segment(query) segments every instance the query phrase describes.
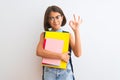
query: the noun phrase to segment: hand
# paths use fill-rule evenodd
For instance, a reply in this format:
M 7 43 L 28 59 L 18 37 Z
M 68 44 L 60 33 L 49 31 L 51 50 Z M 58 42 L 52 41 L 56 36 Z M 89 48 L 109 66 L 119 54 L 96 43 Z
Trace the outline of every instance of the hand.
M 71 20 L 69 23 L 69 24 L 73 31 L 78 30 L 79 27 L 82 22 L 82 19 L 81 21 L 80 16 L 78 16 L 78 20 L 77 21 L 75 15 L 73 15 L 74 19 L 75 20 Z
M 69 52 L 65 53 L 62 53 L 61 56 L 61 60 L 66 61 L 64 62 L 68 62 L 70 57 L 68 54 Z

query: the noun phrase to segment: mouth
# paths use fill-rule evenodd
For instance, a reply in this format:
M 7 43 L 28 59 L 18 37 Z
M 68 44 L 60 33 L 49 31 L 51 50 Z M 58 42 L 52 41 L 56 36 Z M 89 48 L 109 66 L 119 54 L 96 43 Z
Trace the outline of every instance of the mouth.
M 58 26 L 58 24 L 54 24 L 54 26 Z

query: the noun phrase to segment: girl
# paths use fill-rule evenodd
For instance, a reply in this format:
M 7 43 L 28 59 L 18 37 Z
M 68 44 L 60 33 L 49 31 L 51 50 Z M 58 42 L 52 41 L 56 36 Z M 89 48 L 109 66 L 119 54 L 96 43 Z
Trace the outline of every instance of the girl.
M 79 27 L 82 21 L 81 22 L 80 17 L 79 15 L 77 20 L 74 14 L 73 16 L 75 18 L 69 22 L 69 24 L 72 29 L 74 33 L 74 38 L 70 33 L 70 39 L 69 43 L 70 45 L 69 52 L 67 52 L 63 54 L 57 54 L 54 52 L 48 51 L 44 49 L 43 50 L 44 35 L 44 31 L 40 36 L 40 40 L 38 44 L 36 52 L 37 54 L 37 56 L 48 58 L 56 59 L 60 59 L 66 62 L 67 62 L 67 68 L 66 70 L 62 69 L 54 68 L 47 67 L 45 66 L 43 70 L 43 80 L 74 80 L 74 77 L 72 69 L 73 69 L 71 63 L 71 56 L 67 53 L 71 53 L 71 50 L 73 50 L 74 55 L 77 57 L 81 56 L 81 45 L 79 31 Z M 60 32 L 64 31 L 60 28 L 66 24 L 66 18 L 62 10 L 62 9 L 57 6 L 49 6 L 46 11 L 44 17 L 44 29 L 45 31 L 49 31 L 50 28 L 52 31 L 56 31 Z

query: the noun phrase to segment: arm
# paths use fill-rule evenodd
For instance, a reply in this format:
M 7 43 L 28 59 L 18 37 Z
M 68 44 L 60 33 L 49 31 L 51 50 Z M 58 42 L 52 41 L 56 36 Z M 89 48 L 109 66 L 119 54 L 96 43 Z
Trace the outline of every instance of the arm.
M 43 32 L 40 36 L 40 40 L 37 47 L 36 51 L 36 55 L 41 57 L 48 58 L 56 59 L 60 59 L 66 62 L 68 62 L 69 58 L 69 56 L 66 52 L 66 54 L 60 54 L 50 51 L 43 49 L 44 38 L 44 34 Z
M 72 29 L 74 33 L 74 38 L 71 34 L 70 39 L 70 45 L 76 57 L 82 56 L 81 55 L 81 42 L 80 37 L 79 26 L 82 22 L 80 19 L 80 15 L 78 18 L 78 22 L 76 19 L 74 14 L 74 20 L 72 22 L 71 20 L 69 24 Z

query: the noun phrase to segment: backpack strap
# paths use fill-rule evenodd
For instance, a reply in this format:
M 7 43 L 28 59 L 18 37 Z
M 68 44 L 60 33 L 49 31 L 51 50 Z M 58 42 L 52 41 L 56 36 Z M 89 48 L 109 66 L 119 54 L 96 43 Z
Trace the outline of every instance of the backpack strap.
M 43 71 L 42 76 L 42 80 L 44 80 L 44 66 L 42 68 L 43 70 L 42 73 Z
M 73 72 L 73 80 L 75 80 L 74 73 L 73 64 L 72 63 L 71 52 L 71 48 L 69 44 L 69 50 L 70 54 L 69 52 L 70 57 L 69 61 L 71 66 L 72 74 Z

